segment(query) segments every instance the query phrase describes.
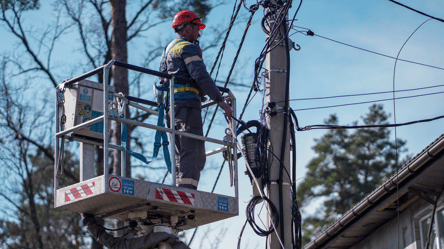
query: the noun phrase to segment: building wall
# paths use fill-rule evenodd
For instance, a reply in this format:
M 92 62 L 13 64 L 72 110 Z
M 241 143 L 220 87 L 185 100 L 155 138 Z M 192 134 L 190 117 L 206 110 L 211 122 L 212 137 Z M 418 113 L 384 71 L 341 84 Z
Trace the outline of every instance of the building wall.
M 377 229 L 358 244 L 352 247 L 352 249 L 401 249 L 420 249 L 421 247 L 418 222 L 422 214 L 433 211 L 430 209 L 433 208 L 430 204 L 421 200 L 418 200 L 400 213 L 398 218 L 397 216 Z

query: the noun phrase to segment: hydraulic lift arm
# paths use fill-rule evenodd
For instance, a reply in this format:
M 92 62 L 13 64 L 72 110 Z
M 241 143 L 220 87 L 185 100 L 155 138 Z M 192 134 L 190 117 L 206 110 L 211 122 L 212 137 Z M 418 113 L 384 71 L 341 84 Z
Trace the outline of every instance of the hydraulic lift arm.
M 94 216 L 89 214 L 82 214 L 83 222 L 87 229 L 94 239 L 103 245 L 111 249 L 140 249 L 163 248 L 160 246 L 164 246 L 164 248 L 168 248 L 167 245 L 172 249 L 190 249 L 187 245 L 180 241 L 178 237 L 173 234 L 171 234 L 164 232 L 153 232 L 143 236 L 135 238 L 130 239 L 124 238 L 117 238 L 107 233 L 105 229 L 101 226 L 98 223 Z

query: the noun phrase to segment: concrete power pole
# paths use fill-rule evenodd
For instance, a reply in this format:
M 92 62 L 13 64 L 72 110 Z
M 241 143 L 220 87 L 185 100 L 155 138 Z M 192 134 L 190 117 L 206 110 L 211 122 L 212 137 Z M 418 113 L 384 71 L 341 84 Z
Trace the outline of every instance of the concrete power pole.
M 270 131 L 269 137 L 270 141 L 269 149 L 278 157 L 282 160 L 284 165 L 287 169 L 287 172 L 290 172 L 290 143 L 289 118 L 285 118 L 288 112 L 284 110 L 285 104 L 286 84 L 287 68 L 287 55 L 284 40 L 282 43 L 266 55 L 266 66 L 268 73 L 268 78 L 266 84 L 266 96 L 267 106 L 270 106 L 272 112 L 277 111 L 277 115 L 267 115 L 267 127 Z M 280 224 L 276 228 L 281 239 L 284 244 L 285 249 L 290 249 L 292 244 L 291 241 L 291 227 L 292 223 L 291 218 L 291 185 L 290 180 L 286 172 L 280 173 L 281 163 L 270 153 L 269 157 L 272 162 L 269 171 L 269 178 L 271 182 L 267 190 L 267 196 L 272 202 L 276 206 L 277 210 L 282 210 L 280 207 L 280 198 L 283 198 L 283 213 L 279 212 L 279 216 L 284 218 L 280 218 Z M 268 248 L 273 249 L 277 249 L 281 248 L 281 244 L 275 233 L 271 233 L 271 237 L 268 241 Z M 272 46 L 282 39 L 283 35 L 283 27 L 280 27 L 280 32 L 276 38 Z M 285 148 L 282 148 L 282 141 L 284 130 L 286 128 Z M 282 174 L 282 194 L 280 194 L 279 178 Z M 271 0 L 272 4 L 276 4 L 276 0 Z M 285 157 L 281 158 L 282 149 Z M 271 224 L 270 216 L 267 224 Z M 287 121 L 284 128 L 284 120 L 288 120 Z M 273 19 L 269 23 L 274 24 Z M 273 107 L 273 103 L 277 104 Z

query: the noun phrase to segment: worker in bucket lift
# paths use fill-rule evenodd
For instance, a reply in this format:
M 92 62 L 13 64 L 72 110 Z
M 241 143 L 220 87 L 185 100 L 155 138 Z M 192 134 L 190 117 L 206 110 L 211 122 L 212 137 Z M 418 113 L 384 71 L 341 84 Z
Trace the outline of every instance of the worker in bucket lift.
M 202 56 L 202 51 L 197 40 L 200 36 L 200 30 L 206 27 L 196 13 L 188 10 L 182 10 L 175 15 L 172 25 L 173 29 L 179 35 L 165 49 L 164 53 L 161 60 L 160 71 L 188 80 L 188 82 L 182 82 L 178 79 L 174 80 L 175 112 L 175 129 L 181 131 L 203 136 L 203 128 L 201 112 L 201 102 L 205 101 L 204 95 L 208 95 L 210 99 L 216 102 L 224 110 L 227 117 L 231 117 L 232 111 L 229 105 L 225 103 L 219 90 L 207 71 Z M 200 177 L 200 173 L 204 167 L 206 159 L 204 141 L 190 138 L 185 136 L 175 135 L 176 155 L 176 186 L 193 189 L 197 189 L 198 184 Z M 169 86 L 169 80 L 163 78 L 159 85 Z M 170 109 L 167 105 L 167 119 L 169 122 Z

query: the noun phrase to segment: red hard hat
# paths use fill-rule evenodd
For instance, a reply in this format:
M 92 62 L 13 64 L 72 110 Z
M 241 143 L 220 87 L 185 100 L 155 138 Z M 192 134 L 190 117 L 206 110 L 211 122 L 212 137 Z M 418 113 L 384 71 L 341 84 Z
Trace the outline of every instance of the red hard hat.
M 190 23 L 194 24 L 199 26 L 200 29 L 204 29 L 206 27 L 203 23 L 202 25 L 201 19 L 197 16 L 197 14 L 192 11 L 186 10 L 182 10 L 176 14 L 173 20 L 172 27 L 175 29 L 179 26 L 183 24 Z

